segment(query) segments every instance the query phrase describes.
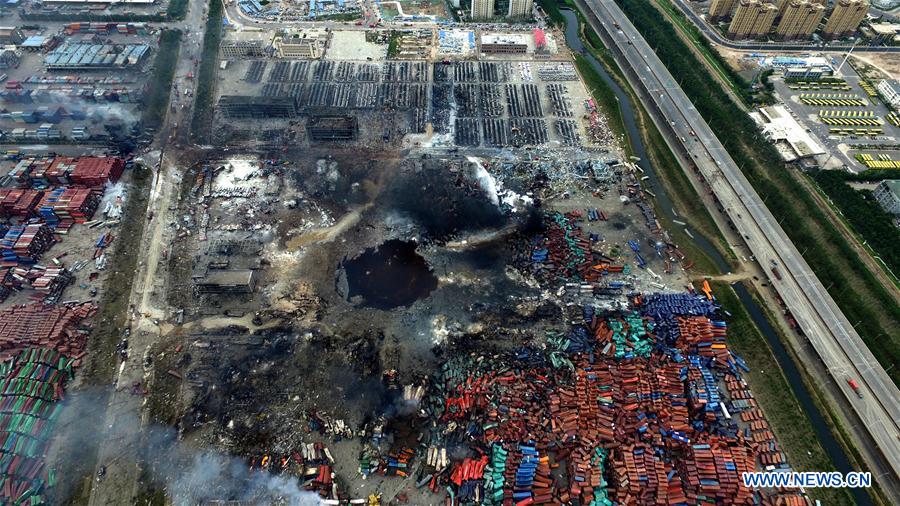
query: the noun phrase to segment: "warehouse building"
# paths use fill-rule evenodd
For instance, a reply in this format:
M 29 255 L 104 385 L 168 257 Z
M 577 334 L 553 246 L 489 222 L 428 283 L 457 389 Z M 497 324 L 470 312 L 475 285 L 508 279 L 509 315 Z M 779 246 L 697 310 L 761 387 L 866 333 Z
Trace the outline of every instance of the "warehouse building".
M 750 114 L 766 138 L 774 144 L 779 153 L 786 162 L 790 162 L 813 158 L 825 154 L 825 150 L 789 112 L 783 104 L 758 109 Z
M 900 180 L 882 180 L 876 187 L 874 191 L 874 195 L 877 201 L 885 211 L 896 216 L 900 216 Z
M 900 110 L 900 81 L 894 80 L 881 80 L 876 86 L 876 90 L 884 101 L 894 110 Z
M 251 269 L 230 269 L 216 270 L 210 269 L 202 276 L 194 278 L 195 285 L 199 293 L 251 293 L 255 288 L 256 281 L 255 272 Z
M 871 40 L 871 44 L 876 45 L 891 45 L 900 41 L 900 24 L 884 22 L 882 23 L 871 23 L 865 27 L 860 27 L 861 33 Z
M 793 66 L 791 67 L 784 67 L 783 74 L 784 78 L 789 79 L 795 79 L 818 80 L 826 76 L 831 74 L 831 72 L 827 72 L 820 67 L 808 66 Z
M 48 70 L 92 70 L 123 69 L 136 68 L 146 60 L 150 53 L 150 46 L 143 44 L 100 44 L 76 42 L 63 44 L 45 56 L 45 64 Z
M 273 39 L 271 45 L 275 52 L 275 54 L 278 58 L 301 59 L 317 59 L 323 57 L 329 38 L 329 32 L 322 30 L 289 30 L 287 31 L 278 33 Z
M 223 95 L 218 102 L 218 108 L 227 118 L 244 119 L 284 119 L 295 118 L 299 112 L 299 106 L 295 97 L 274 97 L 231 95 Z
M 268 41 L 262 39 L 259 33 L 237 33 L 231 35 L 221 42 L 220 49 L 220 54 L 223 59 L 232 60 L 259 58 L 270 56 L 271 49 Z
M 487 54 L 526 54 L 528 51 L 530 37 L 526 34 L 483 34 L 481 37 L 481 52 Z
M 357 118 L 354 116 L 317 116 L 310 118 L 307 124 L 307 130 L 308 136 L 311 141 L 319 141 L 352 140 L 356 138 L 357 132 Z

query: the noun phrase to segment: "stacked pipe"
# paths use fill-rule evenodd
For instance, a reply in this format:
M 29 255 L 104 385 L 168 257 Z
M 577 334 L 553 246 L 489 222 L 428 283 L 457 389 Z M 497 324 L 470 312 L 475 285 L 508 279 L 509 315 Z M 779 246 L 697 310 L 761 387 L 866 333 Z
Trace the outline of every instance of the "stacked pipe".
M 52 350 L 43 348 L 27 348 L 14 358 L 0 364 L 0 501 L 4 504 L 44 504 L 49 501 L 43 497 L 47 488 L 54 485 L 55 474 L 44 470 L 44 456 L 53 433 L 60 409 L 58 401 L 62 396 L 65 384 L 71 378 L 74 361 Z
M 43 191 L 27 189 L 0 189 L 0 207 L 4 216 L 11 217 L 27 218 L 33 215 L 35 208 L 43 195 Z
M 102 192 L 87 188 L 73 188 L 59 187 L 45 194 L 38 207 L 38 212 L 44 222 L 54 228 L 61 230 L 66 230 L 76 223 L 83 223 L 91 219 L 99 206 L 102 198 Z
M 71 171 L 69 177 L 73 184 L 94 188 L 101 187 L 108 182 L 116 182 L 121 176 L 124 170 L 125 164 L 124 159 L 113 157 L 82 157 L 77 160 L 74 167 Z
M 0 311 L 0 359 L 5 360 L 15 355 L 21 350 L 32 347 L 40 347 L 54 349 L 58 352 L 73 357 L 80 358 L 86 339 L 86 332 L 78 328 L 79 324 L 94 313 L 96 309 L 90 302 L 78 305 L 66 306 L 54 306 L 42 304 L 33 304 L 9 307 Z

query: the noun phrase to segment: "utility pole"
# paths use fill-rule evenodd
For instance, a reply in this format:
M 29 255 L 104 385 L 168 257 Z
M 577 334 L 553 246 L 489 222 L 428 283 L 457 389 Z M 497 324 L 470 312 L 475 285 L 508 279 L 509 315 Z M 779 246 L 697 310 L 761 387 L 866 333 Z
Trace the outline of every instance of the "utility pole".
M 856 42 L 854 42 L 847 54 L 841 63 L 835 71 L 835 74 L 839 74 L 840 71 L 843 66 L 847 61 L 856 45 Z

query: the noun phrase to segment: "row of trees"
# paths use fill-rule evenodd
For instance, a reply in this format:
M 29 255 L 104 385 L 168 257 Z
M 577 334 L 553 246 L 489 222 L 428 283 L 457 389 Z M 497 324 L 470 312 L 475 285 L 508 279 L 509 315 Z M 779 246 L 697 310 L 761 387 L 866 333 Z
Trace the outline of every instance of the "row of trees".
M 813 177 L 819 186 L 840 210 L 856 232 L 867 242 L 893 272 L 900 272 L 900 230 L 893 223 L 893 216 L 883 210 L 869 191 L 858 191 L 850 187 L 846 182 L 853 179 L 851 175 L 836 171 L 820 171 Z

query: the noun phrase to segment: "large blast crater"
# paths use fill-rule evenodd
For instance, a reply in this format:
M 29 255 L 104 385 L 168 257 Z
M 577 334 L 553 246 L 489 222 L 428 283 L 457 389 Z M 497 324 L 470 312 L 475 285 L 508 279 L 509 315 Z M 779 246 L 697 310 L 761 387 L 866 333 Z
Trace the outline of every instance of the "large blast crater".
M 344 260 L 339 268 L 342 268 L 346 277 L 348 299 L 352 301 L 358 297 L 362 306 L 385 310 L 408 306 L 418 300 L 426 297 L 438 287 L 438 280 L 425 258 L 417 254 L 417 242 L 392 239 L 372 248 L 367 249 L 354 258 Z

